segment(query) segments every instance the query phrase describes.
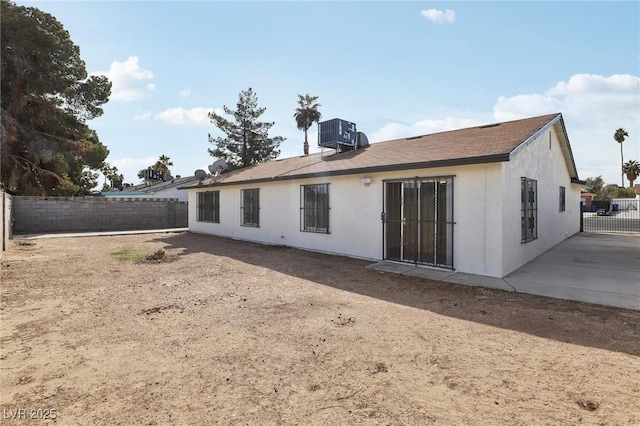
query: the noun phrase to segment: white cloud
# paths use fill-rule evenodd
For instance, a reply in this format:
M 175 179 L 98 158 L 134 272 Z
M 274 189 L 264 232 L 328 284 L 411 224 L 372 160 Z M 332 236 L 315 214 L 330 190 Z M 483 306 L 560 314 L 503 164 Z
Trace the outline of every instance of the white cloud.
M 144 167 L 148 167 L 151 164 L 155 163 L 159 157 L 156 156 L 149 156 L 151 157 L 135 158 L 131 158 L 127 157 L 111 161 L 110 163 L 112 166 L 116 166 L 119 170 L 132 167 L 136 167 L 139 169 Z
M 284 144 L 280 145 L 281 152 L 277 159 L 304 156 L 304 151 L 303 147 L 304 141 L 304 137 L 302 132 L 296 131 L 294 137 L 288 137 Z M 318 137 L 317 131 L 308 131 L 309 154 L 313 154 L 321 151 L 321 148 L 317 145 Z M 277 132 L 273 134 L 278 134 Z
M 144 111 L 140 109 L 139 108 L 136 112 L 135 116 L 134 114 L 134 119 L 137 120 L 143 121 L 149 119 L 151 116 L 151 112 L 147 110 L 148 111 Z
M 466 118 L 447 117 L 442 119 L 425 119 L 412 124 L 389 123 L 378 130 L 372 133 L 369 139 L 371 143 L 428 134 L 457 129 L 483 124 L 476 119 Z
M 568 81 L 559 82 L 541 94 L 525 94 L 508 97 L 500 97 L 494 106 L 494 117 L 499 121 L 503 121 L 559 112 L 563 115 L 580 178 L 593 177 L 601 175 L 606 182 L 621 184 L 620 161 L 620 148 L 613 138 L 614 131 L 620 127 L 624 127 L 630 136 L 623 145 L 625 161 L 640 158 L 640 77 L 631 75 L 617 75 L 605 76 L 589 74 L 577 74 L 570 77 Z
M 500 97 L 494 107 L 494 117 L 499 121 L 508 121 L 523 118 L 560 112 L 562 108 L 562 103 L 559 99 L 544 95 L 534 94 L 528 95 L 518 95 L 511 97 Z
M 455 22 L 455 11 L 449 10 L 427 9 L 429 10 L 423 10 L 420 12 L 421 16 L 422 16 L 434 23 L 443 24 L 451 24 Z
M 198 107 L 190 109 L 185 109 L 181 107 L 177 107 L 168 109 L 155 115 L 154 119 L 173 125 L 201 125 L 203 126 L 211 124 L 208 115 L 209 111 L 214 111 L 218 114 L 223 114 L 224 112 L 220 109 Z
M 511 97 L 500 97 L 494 108 L 494 117 L 500 121 L 558 112 L 562 112 L 565 117 L 570 117 L 584 124 L 594 125 L 609 126 L 615 121 L 633 121 L 638 119 L 638 113 L 640 109 L 640 77 L 629 75 L 613 75 L 609 77 L 587 74 L 575 74 L 567 82 L 561 81 L 541 94 L 518 95 Z
M 109 161 L 109 164 L 118 168 L 119 173 L 123 174 L 125 182 L 130 183 L 135 183 L 139 181 L 137 177 L 138 171 L 153 164 L 158 160 L 158 156 L 148 156 L 150 157 L 134 158 L 126 157 Z
M 485 117 L 470 113 L 465 113 L 440 119 L 427 119 L 413 123 L 403 124 L 395 122 L 386 124 L 368 136 L 371 143 L 486 124 L 496 121 L 507 121 L 555 113 L 562 113 L 580 179 L 601 175 L 607 183 L 621 184 L 620 161 L 620 147 L 612 137 L 616 129 L 622 127 L 628 131 L 629 137 L 623 144 L 625 162 L 631 159 L 640 160 L 640 77 L 631 75 L 616 75 L 606 76 L 586 74 L 575 74 L 566 81 L 560 81 L 541 93 L 519 94 L 499 97 L 493 108 L 493 117 Z
M 95 75 L 105 75 L 112 83 L 112 92 L 110 98 L 111 100 L 132 101 L 142 98 L 147 92 L 155 89 L 155 84 L 146 81 L 154 79 L 153 73 L 149 70 L 142 68 L 139 63 L 139 58 L 135 56 L 130 56 L 125 62 L 114 61 L 108 71 L 99 71 L 90 74 Z
M 189 87 L 187 87 L 187 88 L 179 92 L 179 96 L 185 98 L 189 97 L 191 93 L 191 91 Z
M 569 82 L 560 82 L 546 92 L 550 95 L 563 95 L 578 94 L 587 92 L 592 93 L 604 93 L 617 92 L 622 94 L 626 94 L 631 90 L 636 90 L 636 96 L 639 85 L 640 77 L 625 74 L 623 75 L 618 74 L 606 77 L 600 75 L 586 74 L 577 74 L 570 77 Z

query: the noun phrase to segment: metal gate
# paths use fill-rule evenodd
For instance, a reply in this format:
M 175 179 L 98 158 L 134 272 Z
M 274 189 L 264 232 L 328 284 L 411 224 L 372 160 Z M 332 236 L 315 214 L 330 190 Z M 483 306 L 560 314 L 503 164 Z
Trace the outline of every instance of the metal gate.
M 640 234 L 640 200 L 634 199 L 617 200 L 607 203 L 592 203 L 588 204 L 581 202 L 581 231 L 585 232 L 602 233 Z

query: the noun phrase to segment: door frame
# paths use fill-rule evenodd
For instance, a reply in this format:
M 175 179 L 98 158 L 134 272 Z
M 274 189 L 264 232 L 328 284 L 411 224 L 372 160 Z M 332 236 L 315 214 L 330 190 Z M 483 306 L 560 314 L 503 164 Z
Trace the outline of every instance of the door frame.
M 382 230 L 382 259 L 417 265 L 422 265 L 450 270 L 454 270 L 455 263 L 454 254 L 454 235 L 455 231 L 454 200 L 455 188 L 454 181 L 455 175 L 437 175 L 435 176 L 418 176 L 406 178 L 391 178 L 382 180 L 382 210 L 381 214 Z M 440 264 L 420 261 L 419 256 L 413 260 L 402 260 L 403 256 L 401 253 L 401 259 L 389 259 L 387 252 L 387 244 L 388 240 L 387 231 L 387 183 L 401 183 L 401 213 L 404 209 L 404 182 L 413 183 L 418 194 L 422 192 L 420 190 L 423 182 L 440 182 L 444 179 L 451 187 L 450 195 L 451 201 L 447 200 L 447 205 L 450 205 L 451 209 L 450 220 L 438 220 L 434 223 L 443 224 L 450 227 L 450 241 L 446 245 L 450 252 L 444 255 L 450 254 L 451 258 L 450 264 Z M 400 249 L 402 254 L 405 239 L 404 230 L 406 223 L 406 216 L 402 214 L 400 237 Z M 416 222 L 418 223 L 417 233 L 418 240 L 420 240 L 420 232 L 422 220 L 420 220 L 420 196 L 418 195 L 418 218 Z

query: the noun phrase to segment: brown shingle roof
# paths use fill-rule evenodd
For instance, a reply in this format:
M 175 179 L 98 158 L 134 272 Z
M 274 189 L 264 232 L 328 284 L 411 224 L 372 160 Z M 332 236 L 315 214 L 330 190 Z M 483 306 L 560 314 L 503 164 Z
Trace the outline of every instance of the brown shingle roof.
M 376 143 L 364 148 L 338 154 L 316 154 L 270 161 L 224 174 L 214 179 L 210 177 L 205 178 L 201 184 L 195 182 L 181 187 L 185 189 L 204 186 L 236 184 L 246 182 L 281 180 L 318 176 L 338 175 L 377 171 L 395 170 L 502 161 L 508 161 L 510 153 L 552 122 L 561 121 L 561 114 L 551 114 L 537 117 L 437 133 Z

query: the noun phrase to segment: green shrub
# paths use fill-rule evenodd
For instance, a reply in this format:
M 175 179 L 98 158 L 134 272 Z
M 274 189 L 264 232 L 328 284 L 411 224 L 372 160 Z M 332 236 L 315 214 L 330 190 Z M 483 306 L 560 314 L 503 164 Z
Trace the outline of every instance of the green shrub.
M 635 198 L 636 194 L 635 193 L 634 188 L 623 188 L 617 187 L 615 190 L 614 194 L 614 198 Z

